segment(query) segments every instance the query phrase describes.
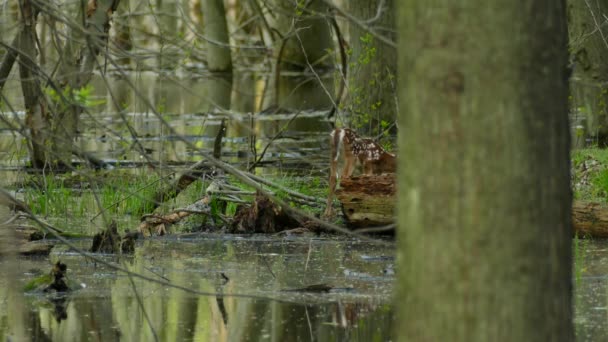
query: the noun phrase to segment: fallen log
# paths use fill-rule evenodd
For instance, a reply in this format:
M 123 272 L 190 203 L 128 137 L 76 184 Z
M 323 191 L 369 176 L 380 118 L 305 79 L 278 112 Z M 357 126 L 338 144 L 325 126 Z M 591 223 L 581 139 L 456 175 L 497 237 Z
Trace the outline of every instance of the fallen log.
M 336 191 L 336 196 L 342 204 L 342 211 L 348 227 L 354 229 L 375 226 L 389 225 L 394 223 L 394 210 L 396 202 L 396 187 L 394 174 L 386 174 L 382 175 L 362 175 L 342 179 L 340 183 L 341 188 Z M 572 211 L 573 234 L 577 234 L 581 237 L 608 238 L 608 204 L 583 201 L 573 201 Z
M 596 202 L 574 201 L 573 204 L 572 211 L 573 229 L 576 234 L 581 237 L 585 237 L 608 238 L 608 205 Z
M 348 228 L 359 228 L 388 225 L 394 223 L 394 210 L 396 198 L 396 193 L 395 174 L 383 174 L 381 175 L 367 175 L 355 176 L 348 178 L 344 178 L 340 180 L 340 188 L 336 192 L 336 196 L 342 204 L 342 209 Z

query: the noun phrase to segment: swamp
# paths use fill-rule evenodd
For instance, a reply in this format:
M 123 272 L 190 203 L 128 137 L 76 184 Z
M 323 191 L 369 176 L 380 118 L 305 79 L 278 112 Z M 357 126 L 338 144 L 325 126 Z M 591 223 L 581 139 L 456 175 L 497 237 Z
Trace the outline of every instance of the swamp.
M 496 126 L 531 135 L 519 145 L 506 131 L 498 134 L 472 124 L 473 116 L 461 115 L 460 101 L 477 116 L 478 102 L 460 97 L 472 83 L 499 90 L 492 77 L 476 79 L 476 68 L 436 75 L 428 68 L 406 73 L 422 64 L 406 45 L 417 44 L 410 27 L 398 20 L 428 13 L 393 0 L 353 1 L 331 0 L 161 0 L 142 2 L 131 0 L 20 0 L 0 2 L 0 271 L 0 341 L 353 341 L 444 340 L 424 323 L 427 317 L 457 341 L 484 340 L 489 336 L 515 339 L 496 320 L 508 320 L 501 302 L 536 296 L 517 292 L 523 288 L 544 293 L 544 286 L 566 289 L 555 309 L 569 320 L 563 336 L 582 341 L 608 341 L 608 157 L 603 109 L 596 106 L 600 95 L 579 81 L 589 76 L 577 69 L 562 82 L 533 83 L 571 89 L 562 101 L 564 131 L 553 140 L 551 115 L 541 124 L 513 124 L 514 113 L 496 114 Z M 573 53 L 586 42 L 572 37 L 591 13 L 603 14 L 608 5 L 584 9 L 569 4 L 569 15 L 555 15 L 570 31 L 560 31 Z M 439 24 L 437 31 L 427 28 L 426 38 L 455 57 L 451 31 Z M 524 316 L 533 323 L 536 313 L 551 316 L 531 301 Z M 561 153 L 557 164 L 533 159 Z M 543 192 L 535 176 L 546 178 L 552 189 Z M 525 172 L 496 163 L 517 160 Z M 439 88 L 438 96 L 422 95 L 425 86 Z M 535 141 L 555 143 L 546 154 Z M 404 91 L 414 82 L 420 82 L 420 93 Z M 479 153 L 467 143 L 491 146 Z M 550 220 L 539 219 L 531 213 L 549 212 Z M 527 225 L 546 228 L 531 236 Z M 460 10 L 446 5 L 446 18 Z M 470 65 L 462 58 L 444 65 Z M 423 56 L 443 66 L 433 52 Z M 505 202 L 501 192 L 518 194 Z M 485 111 L 474 119 L 486 124 Z M 490 197 L 474 197 L 490 188 Z M 503 185 L 484 179 L 505 179 Z

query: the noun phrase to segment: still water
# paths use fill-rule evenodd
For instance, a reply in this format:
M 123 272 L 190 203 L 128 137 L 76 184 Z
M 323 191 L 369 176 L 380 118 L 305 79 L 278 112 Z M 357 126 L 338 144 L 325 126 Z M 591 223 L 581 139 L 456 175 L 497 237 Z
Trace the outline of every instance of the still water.
M 138 273 L 197 291 L 215 293 L 219 295 L 201 295 L 128 276 L 109 267 L 87 259 L 66 247 L 60 247 L 52 253 L 51 260 L 59 260 L 68 265 L 69 281 L 81 288 L 59 299 L 39 293 L 27 294 L 24 299 L 27 334 L 41 341 L 152 341 L 156 338 L 161 341 L 383 341 L 390 340 L 393 318 L 390 299 L 394 274 L 393 245 L 387 241 L 373 243 L 334 237 L 254 237 L 201 235 L 183 239 L 168 238 L 140 241 L 133 257 L 101 256 L 104 260 Z M 6 340 L 11 330 L 7 288 L 15 280 L 4 277 L 0 280 L 0 339 Z M 44 259 L 21 258 L 18 267 L 18 282 L 26 281 L 50 269 L 49 261 Z M 307 287 L 322 284 L 325 291 L 319 292 Z M 85 249 L 91 240 L 82 240 L 75 243 Z M 233 297 L 234 294 L 251 296 L 252 298 Z

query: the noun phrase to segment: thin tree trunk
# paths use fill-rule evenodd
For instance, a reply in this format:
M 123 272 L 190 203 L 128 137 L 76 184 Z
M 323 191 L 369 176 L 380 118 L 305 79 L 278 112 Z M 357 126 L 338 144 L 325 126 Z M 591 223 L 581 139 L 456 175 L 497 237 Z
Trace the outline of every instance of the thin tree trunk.
M 568 0 L 569 40 L 573 63 L 573 74 L 571 80 L 571 100 L 570 105 L 575 121 L 573 127 L 578 127 L 573 140 L 574 146 L 580 147 L 585 146 L 587 138 L 592 138 L 594 142 L 603 145 L 608 144 L 608 89 L 606 85 L 608 81 L 608 28 L 605 24 L 605 17 L 608 13 L 608 0 L 589 1 L 577 0 Z
M 0 63 L 0 94 L 2 91 L 5 83 L 16 60 L 18 55 L 17 51 L 20 38 L 20 33 L 18 31 L 6 52 L 3 59 Z
M 50 120 L 47 106 L 43 96 L 38 77 L 35 71 L 39 69 L 36 63 L 35 30 L 38 12 L 37 10 L 29 0 L 21 0 L 21 29 L 19 33 L 19 37 L 18 50 L 20 51 L 19 58 L 19 71 L 26 112 L 26 125 L 30 132 L 30 154 L 32 166 L 36 168 L 43 168 L 53 158 L 47 154 L 48 139 L 51 137 L 50 128 Z
M 328 55 L 329 51 L 336 50 L 332 41 L 330 21 L 326 18 L 330 14 L 326 4 L 321 0 L 314 0 L 307 2 L 298 2 L 298 8 L 294 7 L 294 3 L 281 0 L 273 0 L 275 13 L 282 13 L 275 16 L 272 24 L 280 36 L 275 42 L 275 59 L 273 93 L 269 94 L 274 100 L 265 102 L 272 107 L 285 108 L 294 110 L 303 109 L 326 109 L 331 107 L 335 96 L 333 79 L 323 77 L 333 66 L 333 58 Z M 281 76 L 283 72 L 302 72 L 302 75 Z
M 58 83 L 62 88 L 63 96 L 67 97 L 58 100 L 62 102 L 68 99 L 68 103 L 55 103 L 55 113 L 52 120 L 52 132 L 53 136 L 48 153 L 55 153 L 54 164 L 67 166 L 71 164 L 71 155 L 75 149 L 73 145 L 78 129 L 80 115 L 84 109 L 83 104 L 78 102 L 76 93 L 85 87 L 89 82 L 97 65 L 97 58 L 106 48 L 108 39 L 109 23 L 112 16 L 119 4 L 120 0 L 93 0 L 88 2 L 86 10 L 86 22 L 85 27 L 88 33 L 83 37 L 80 33 L 78 28 L 72 28 L 68 34 L 68 39 L 65 44 L 59 69 Z
M 211 80 L 209 80 L 208 95 L 212 107 L 216 107 L 229 110 L 232 90 L 232 64 L 229 38 L 224 5 L 223 0 L 203 0 L 202 6 L 205 35 L 207 39 L 207 65 L 209 69 L 213 74 Z
M 398 339 L 405 341 L 569 341 L 574 340 L 572 309 L 571 207 L 567 76 L 566 67 L 568 60 L 565 1 L 410 0 L 398 3 L 400 101 L 402 105 L 399 121 L 402 130 L 399 138 L 398 281 Z
M 395 121 L 397 112 L 396 95 L 396 84 L 397 52 L 395 48 L 378 40 L 366 30 L 353 22 L 349 23 L 350 43 L 352 51 L 350 59 L 351 71 L 348 81 L 348 90 L 347 107 L 350 113 L 349 124 L 368 135 L 376 135 L 383 132 L 391 124 Z M 392 41 L 396 41 L 395 26 L 395 0 L 358 0 L 349 2 L 349 12 L 361 21 L 368 21 L 375 32 Z

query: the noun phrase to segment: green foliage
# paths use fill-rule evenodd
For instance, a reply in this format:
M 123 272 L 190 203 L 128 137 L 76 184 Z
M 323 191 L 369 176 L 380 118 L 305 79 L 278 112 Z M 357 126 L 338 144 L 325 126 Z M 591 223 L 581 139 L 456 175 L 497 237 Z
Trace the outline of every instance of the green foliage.
M 363 53 L 360 54 L 357 61 L 360 65 L 366 65 L 372 62 L 372 61 L 376 55 L 377 48 L 374 45 L 374 37 L 369 33 L 367 33 L 360 37 L 361 44 L 362 42 L 362 47 Z
M 307 0 L 297 0 L 296 2 L 296 6 L 295 13 L 297 17 L 301 17 L 303 15 L 308 2 Z
M 93 99 L 94 88 L 92 85 L 88 84 L 80 89 L 72 89 L 71 87 L 67 86 L 62 90 L 61 95 L 53 88 L 47 86 L 44 90 L 47 95 L 58 107 L 61 111 L 65 111 L 71 106 L 80 106 L 86 108 L 95 107 L 106 103 L 104 99 Z
M 353 50 L 349 49 L 346 53 L 350 56 L 349 71 L 351 75 L 361 74 L 366 83 L 362 84 L 355 82 L 349 86 L 349 99 L 346 110 L 350 113 L 349 126 L 358 130 L 364 129 L 368 135 L 378 135 L 384 133 L 385 129 L 390 126 L 390 122 L 383 122 L 383 111 L 393 111 L 386 106 L 390 106 L 390 101 L 383 100 L 377 96 L 383 92 L 375 89 L 389 89 L 395 83 L 393 75 L 389 73 L 387 78 L 387 67 L 379 61 L 375 38 L 369 33 L 365 33 L 359 39 L 359 46 L 360 50 L 357 56 L 353 57 Z

